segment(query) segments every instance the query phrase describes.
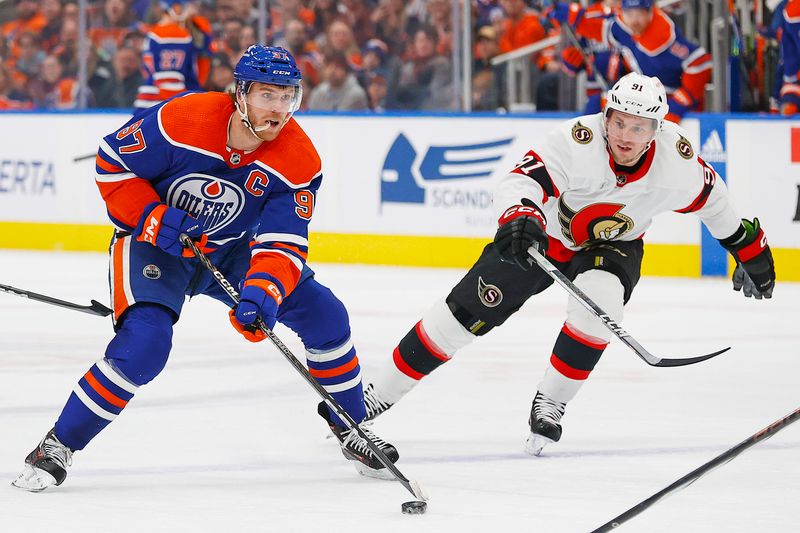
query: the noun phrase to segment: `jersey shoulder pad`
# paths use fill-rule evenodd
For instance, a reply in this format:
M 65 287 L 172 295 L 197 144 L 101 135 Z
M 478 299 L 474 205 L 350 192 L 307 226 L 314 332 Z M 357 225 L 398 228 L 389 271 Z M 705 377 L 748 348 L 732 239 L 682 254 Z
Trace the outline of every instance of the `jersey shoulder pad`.
M 151 27 L 148 36 L 154 40 L 160 42 L 167 40 L 182 39 L 190 39 L 191 35 L 186 27 L 173 23 L 168 24 L 157 24 Z
M 787 22 L 791 23 L 795 23 L 800 22 L 800 0 L 789 0 L 785 7 L 784 12 L 784 16 Z
M 170 100 L 161 107 L 159 114 L 159 125 L 164 135 L 173 144 L 182 145 L 218 154 L 219 147 L 224 147 L 227 139 L 228 121 L 234 110 L 233 102 L 227 94 L 218 92 L 209 92 L 205 93 L 190 93 Z
M 584 115 L 567 121 L 554 131 L 561 141 L 565 141 L 568 146 L 573 149 L 579 146 L 587 146 L 597 142 L 603 142 L 602 121 L 602 112 L 594 115 Z
M 697 151 L 692 143 L 688 138 L 688 134 L 684 128 L 677 124 L 669 121 L 664 121 L 662 129 L 657 138 L 663 142 L 657 143 L 664 146 L 662 150 L 667 153 L 673 158 L 689 161 L 695 159 L 697 155 Z
M 191 18 L 192 24 L 199 30 L 204 33 L 208 34 L 212 34 L 212 28 L 210 23 L 208 19 L 202 16 L 196 15 Z
M 274 141 L 263 143 L 258 151 L 256 164 L 268 169 L 274 173 L 293 189 L 307 186 L 321 174 L 321 159 L 311 140 L 297 122 L 292 117 Z
M 658 8 L 654 8 L 653 17 L 650 24 L 636 41 L 641 50 L 649 55 L 653 56 L 659 54 L 668 48 L 676 40 L 676 33 L 674 24 L 671 19 Z

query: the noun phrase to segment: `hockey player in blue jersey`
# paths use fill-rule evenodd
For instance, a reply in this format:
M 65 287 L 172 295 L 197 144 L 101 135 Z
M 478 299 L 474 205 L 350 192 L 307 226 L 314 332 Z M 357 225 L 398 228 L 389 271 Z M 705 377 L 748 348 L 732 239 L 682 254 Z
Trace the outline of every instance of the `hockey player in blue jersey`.
M 173 326 L 178 320 L 186 297 L 203 294 L 231 305 L 230 299 L 198 261 L 182 248 L 178 237 L 184 233 L 195 239 L 229 280 L 241 287 L 241 304 L 229 312 L 232 325 L 250 341 L 262 340 L 265 334 L 252 326 L 259 315 L 271 329 L 278 321 L 295 331 L 304 344 L 309 371 L 356 422 L 365 419 L 360 367 L 351 337 L 346 307 L 328 289 L 316 281 L 307 263 L 308 230 L 322 176 L 320 159 L 311 141 L 292 117 L 302 99 L 301 75 L 292 56 L 284 49 L 252 45 L 235 67 L 236 94 L 208 93 L 179 96 L 140 113 L 121 128 L 101 140 L 96 160 L 96 181 L 116 230 L 110 246 L 110 278 L 115 334 L 104 354 L 79 380 L 53 427 L 25 460 L 24 471 L 13 484 L 21 489 L 39 491 L 64 482 L 75 451 L 80 450 L 121 413 L 141 387 L 159 375 L 170 355 Z M 339 441 L 344 454 L 362 474 L 390 479 L 390 475 L 357 432 L 348 428 L 323 402 L 317 409 Z M 396 448 L 363 429 L 393 462 L 399 458 Z

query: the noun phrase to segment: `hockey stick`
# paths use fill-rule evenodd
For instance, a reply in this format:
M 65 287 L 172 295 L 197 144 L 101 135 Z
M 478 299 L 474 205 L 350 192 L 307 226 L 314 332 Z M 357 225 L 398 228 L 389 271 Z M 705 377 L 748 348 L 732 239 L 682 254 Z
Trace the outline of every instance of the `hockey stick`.
M 73 162 L 75 163 L 90 159 L 94 159 L 97 155 L 96 152 L 92 153 L 74 157 Z
M 58 299 L 33 292 L 20 289 L 6 285 L 0 283 L 0 292 L 4 292 L 37 301 L 97 316 L 109 316 L 113 311 L 95 300 L 90 300 L 91 305 L 87 306 L 77 304 Z
M 689 365 L 706 360 L 728 351 L 730 346 L 709 354 L 693 357 L 677 359 L 662 358 L 652 354 L 644 348 L 580 289 L 576 286 L 545 257 L 532 246 L 528 251 L 532 259 L 554 280 L 582 305 L 601 321 L 615 336 L 630 348 L 643 360 L 649 365 L 657 367 L 672 367 Z
M 681 478 L 662 490 L 655 494 L 598 528 L 591 533 L 604 533 L 616 528 L 644 511 L 666 496 L 691 484 L 712 470 L 730 461 L 747 449 L 759 442 L 766 440 L 800 418 L 800 409 L 797 410 L 760 431 Z
M 254 323 L 269 339 L 273 344 L 317 393 L 336 413 L 346 424 L 350 429 L 355 430 L 381 462 L 407 490 L 419 500 L 426 501 L 427 497 L 417 482 L 406 478 L 375 443 L 367 436 L 355 421 L 315 379 L 298 359 L 266 325 L 259 316 Z M 213 276 L 218 284 L 225 290 L 234 302 L 238 304 L 240 300 L 238 292 L 193 241 L 186 234 L 182 234 L 180 238 L 183 245 L 191 249 L 195 256 Z

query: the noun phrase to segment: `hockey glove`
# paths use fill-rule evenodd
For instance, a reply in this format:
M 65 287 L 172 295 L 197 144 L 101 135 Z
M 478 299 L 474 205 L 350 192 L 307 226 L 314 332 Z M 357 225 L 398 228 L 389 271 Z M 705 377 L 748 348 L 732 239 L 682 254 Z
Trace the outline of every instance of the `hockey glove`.
M 566 73 L 571 76 L 576 76 L 584 67 L 585 60 L 583 55 L 576 47 L 572 46 L 563 49 L 561 53 L 561 65 Z
M 502 261 L 516 264 L 524 270 L 531 270 L 533 262 L 528 253 L 528 249 L 533 246 L 541 253 L 545 254 L 548 244 L 548 238 L 545 231 L 546 220 L 540 209 L 529 199 L 523 197 L 521 201 L 522 205 L 517 205 L 507 209 L 499 219 L 499 228 L 494 239 L 494 247 Z
M 730 237 L 719 242 L 735 257 L 737 265 L 733 274 L 733 290 L 738 291 L 743 290 L 745 297 L 766 298 L 771 298 L 775 282 L 775 276 L 774 261 L 765 235 L 760 226 L 760 221 L 756 217 L 752 222 L 744 219 L 739 230 Z
M 272 329 L 276 323 L 278 307 L 283 299 L 283 291 L 278 280 L 265 273 L 256 273 L 249 276 L 244 282 L 240 297 L 240 303 L 231 313 L 231 324 L 251 342 L 257 342 L 265 338 L 264 333 L 253 325 L 259 315 L 268 328 Z
M 180 241 L 180 236 L 183 232 L 198 242 L 199 247 L 204 247 L 207 243 L 208 237 L 204 233 L 200 222 L 181 209 L 170 207 L 162 203 L 154 202 L 145 207 L 144 213 L 133 233 L 137 241 L 147 242 L 160 248 L 171 255 L 189 257 L 193 256 L 190 250 L 184 249 Z

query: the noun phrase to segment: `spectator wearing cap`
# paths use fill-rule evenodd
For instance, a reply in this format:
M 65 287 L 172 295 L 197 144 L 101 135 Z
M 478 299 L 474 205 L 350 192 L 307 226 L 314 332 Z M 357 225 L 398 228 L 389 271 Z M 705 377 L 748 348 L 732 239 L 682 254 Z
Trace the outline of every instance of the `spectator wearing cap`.
M 365 92 L 352 73 L 346 57 L 341 53 L 333 52 L 326 56 L 323 69 L 325 81 L 312 90 L 308 105 L 309 110 L 337 111 L 358 110 L 368 109 L 367 97 Z
M 495 28 L 491 25 L 484 25 L 479 28 L 476 34 L 473 56 L 472 106 L 474 110 L 496 110 L 499 106 L 500 83 L 504 75 L 503 67 L 494 67 L 491 63 L 491 59 L 497 55 L 499 50 L 499 45 Z
M 435 29 L 429 26 L 421 26 L 414 35 L 412 44 L 413 58 L 403 64 L 396 98 L 398 107 L 403 109 L 420 110 L 442 110 L 453 109 L 454 105 L 453 81 L 452 66 L 448 59 L 436 53 L 436 48 L 438 35 Z
M 381 76 L 387 92 L 381 100 L 384 107 L 388 104 L 394 103 L 395 91 L 400 74 L 401 64 L 398 58 L 392 55 L 387 44 L 379 39 L 370 39 L 365 46 L 362 53 L 362 67 L 357 76 L 359 82 L 367 90 L 370 82 L 377 75 Z

